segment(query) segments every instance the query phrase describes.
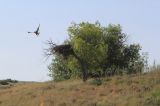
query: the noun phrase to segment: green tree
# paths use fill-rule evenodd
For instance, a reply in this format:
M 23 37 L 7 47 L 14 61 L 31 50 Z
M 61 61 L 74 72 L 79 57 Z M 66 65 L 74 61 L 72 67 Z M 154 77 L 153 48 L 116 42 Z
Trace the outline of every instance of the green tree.
M 54 79 L 52 80 L 59 81 L 70 79 L 71 75 L 71 71 L 70 70 L 67 66 L 67 61 L 60 55 L 55 55 L 55 56 L 52 60 L 52 62 L 48 67 L 50 74 L 48 75 Z
M 108 46 L 108 50 L 106 54 L 107 55 L 108 55 L 104 62 L 102 64 L 101 62 L 104 72 L 111 75 L 116 73 L 117 69 L 122 68 L 124 67 L 123 60 L 123 55 L 124 49 L 126 44 L 125 44 L 127 39 L 126 38 L 127 35 L 123 33 L 122 32 L 121 26 L 119 25 L 114 25 L 110 24 L 110 25 L 107 26 L 109 27 L 104 27 L 104 32 L 103 37 L 105 41 L 105 44 L 109 45 Z
M 142 72 L 144 66 L 144 62 L 142 57 L 139 53 L 141 49 L 140 45 L 136 44 L 127 45 L 126 40 L 127 42 L 127 34 L 123 33 L 120 25 L 113 25 L 111 24 L 106 27 L 100 26 L 102 25 L 98 22 L 94 23 L 94 24 L 86 22 L 87 23 L 83 22 L 79 24 L 72 24 L 68 29 L 69 39 L 66 40 L 64 44 L 71 45 L 71 52 L 67 52 L 73 54 L 71 55 L 67 55 L 67 59 L 61 58 L 60 54 L 56 54 L 56 55 L 53 60 L 51 65 L 49 67 L 51 75 L 55 79 L 67 79 L 75 77 L 82 77 L 84 81 L 86 81 L 88 77 L 96 77 L 96 76 L 100 77 L 108 75 L 112 75 L 119 74 L 123 69 L 122 73 L 126 72 L 126 73 L 130 74 L 133 73 Z
M 126 47 L 125 46 L 123 60 L 124 68 L 125 68 L 127 69 L 123 71 L 125 71 L 129 74 L 133 73 L 137 73 L 139 72 L 141 73 L 143 69 L 144 65 L 144 59 L 140 54 L 139 52 L 141 49 L 140 45 L 136 44 L 138 45 L 134 44 L 132 44 L 130 45 Z
M 70 38 L 71 45 L 73 45 L 73 49 L 75 53 L 81 60 L 84 64 L 87 72 L 85 73 L 88 75 L 94 75 L 92 74 L 98 75 L 98 73 L 101 73 L 102 69 L 100 66 L 100 63 L 106 59 L 107 57 L 108 46 L 103 38 L 103 29 L 100 24 L 100 23 L 96 22 L 98 23 L 93 24 L 86 22 L 88 23 L 81 22 L 83 23 L 77 24 L 73 24 L 68 30 Z

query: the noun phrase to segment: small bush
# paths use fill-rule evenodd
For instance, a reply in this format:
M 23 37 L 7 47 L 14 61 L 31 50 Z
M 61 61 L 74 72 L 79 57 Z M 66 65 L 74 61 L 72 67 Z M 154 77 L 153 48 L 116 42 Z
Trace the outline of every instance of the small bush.
M 12 83 L 17 83 L 18 81 L 17 80 L 8 79 L 4 80 L 4 81 Z
M 17 83 L 18 81 L 17 80 L 7 79 L 5 80 L 0 80 L 0 84 L 3 85 L 8 85 L 10 83 Z
M 0 81 L 0 84 L 3 85 L 8 85 L 9 83 L 7 81 L 3 80 L 4 81 Z
M 102 79 L 98 78 L 96 78 L 92 80 L 91 83 L 91 84 L 99 86 L 100 85 L 102 85 Z

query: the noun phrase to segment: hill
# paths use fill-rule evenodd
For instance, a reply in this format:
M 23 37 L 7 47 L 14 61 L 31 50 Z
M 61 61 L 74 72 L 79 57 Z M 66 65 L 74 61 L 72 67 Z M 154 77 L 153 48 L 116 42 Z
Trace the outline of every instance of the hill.
M 116 76 L 112 77 L 104 78 L 101 85 L 98 86 L 96 81 L 92 79 L 88 80 L 85 84 L 80 80 L 71 80 L 59 82 L 47 82 L 39 83 L 41 82 L 19 83 L 15 83 L 14 85 L 6 87 L 0 87 L 0 106 L 160 106 L 160 71 L 155 71 L 144 74 L 138 75 L 132 75 Z

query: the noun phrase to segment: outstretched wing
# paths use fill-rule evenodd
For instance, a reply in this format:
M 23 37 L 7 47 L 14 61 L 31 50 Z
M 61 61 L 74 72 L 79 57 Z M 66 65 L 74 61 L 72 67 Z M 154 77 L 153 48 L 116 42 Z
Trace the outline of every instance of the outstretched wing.
M 37 32 L 39 32 L 40 24 L 39 25 L 36 31 Z
M 27 32 L 29 33 L 33 33 L 38 36 L 40 33 L 39 34 L 40 23 L 39 25 L 36 30 L 37 31 L 31 32 Z

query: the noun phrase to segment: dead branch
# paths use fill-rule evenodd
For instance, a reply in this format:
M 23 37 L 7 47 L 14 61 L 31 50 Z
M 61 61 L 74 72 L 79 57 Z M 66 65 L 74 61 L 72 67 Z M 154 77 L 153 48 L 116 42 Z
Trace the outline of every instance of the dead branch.
M 69 44 L 56 45 L 55 42 L 54 44 L 52 40 L 48 40 L 47 43 L 49 46 L 49 48 L 47 49 L 45 49 L 45 55 L 48 56 L 57 54 L 64 55 L 62 56 L 66 58 L 70 55 L 73 55 L 73 50 L 71 45 Z

